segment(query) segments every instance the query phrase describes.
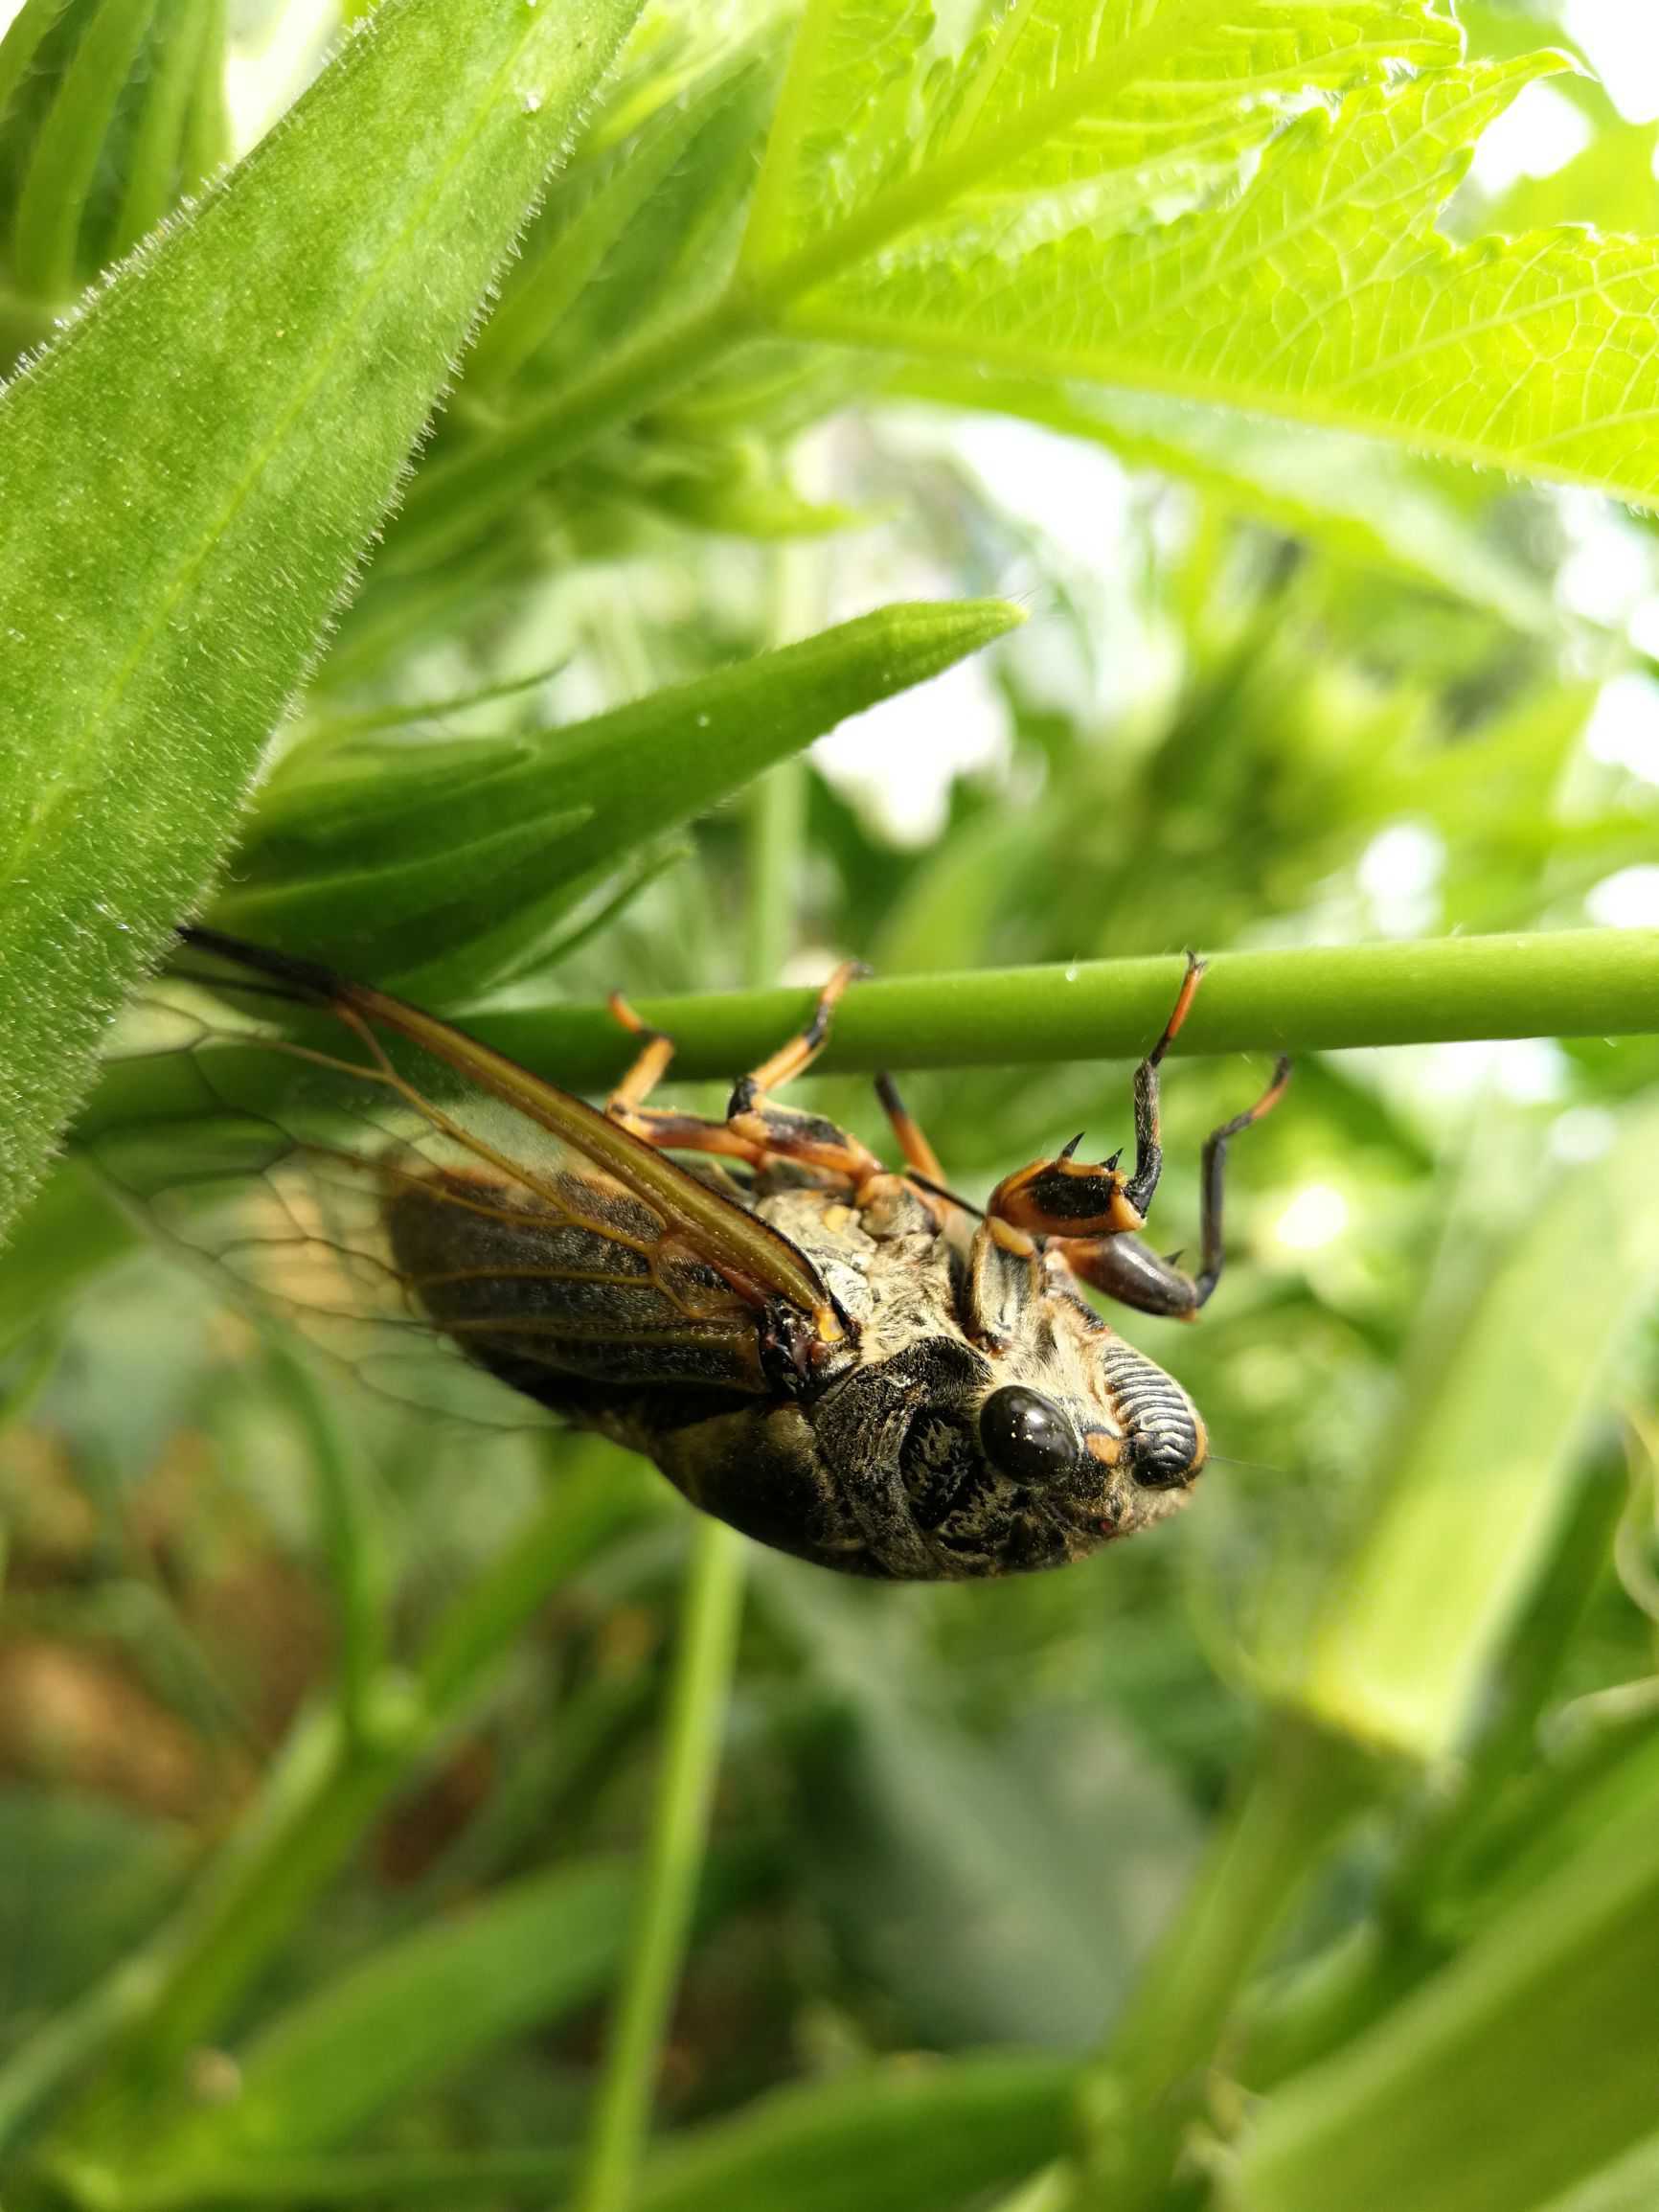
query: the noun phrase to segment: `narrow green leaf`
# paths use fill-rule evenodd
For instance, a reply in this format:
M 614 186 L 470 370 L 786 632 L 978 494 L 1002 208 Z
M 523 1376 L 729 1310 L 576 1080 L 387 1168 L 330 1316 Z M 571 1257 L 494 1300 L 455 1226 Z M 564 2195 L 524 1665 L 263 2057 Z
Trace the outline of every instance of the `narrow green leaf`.
M 192 191 L 199 181 L 209 178 L 229 156 L 233 143 L 225 92 L 226 0 L 210 0 L 198 50 L 198 73 L 186 114 L 179 156 L 180 187 Z
M 50 302 L 70 296 L 78 284 L 76 246 L 107 132 L 147 35 L 157 0 L 104 0 L 92 13 L 35 139 L 16 210 L 13 242 L 13 270 L 21 287 Z
M 440 1920 L 378 1950 L 358 1967 L 280 2015 L 241 2055 L 241 2090 L 232 2105 L 189 2120 L 172 2139 L 152 2143 L 145 2162 L 158 2178 L 234 2163 L 251 2155 L 286 2155 L 347 2140 L 373 2114 L 532 2023 L 555 2020 L 599 1995 L 614 1976 L 625 1946 L 636 1874 L 626 1861 L 568 1864 L 504 1889 L 462 1915 Z
M 307 670 L 491 278 L 640 0 L 579 0 L 538 11 L 484 0 L 387 0 L 285 121 L 193 217 L 127 266 L 70 332 L 0 398 L 0 707 L 10 738 L 0 775 L 0 957 L 7 1103 L 0 1151 L 0 1220 L 29 1190 L 84 1078 L 100 1025 L 207 882 L 269 732 Z
M 455 954 L 469 947 L 453 985 L 476 990 L 531 932 L 546 927 L 590 888 L 596 871 L 619 868 L 638 847 L 713 808 L 766 767 L 801 749 L 848 716 L 938 673 L 1023 620 L 1018 608 L 989 601 L 893 605 L 802 642 L 641 699 L 577 726 L 468 745 L 465 741 L 390 766 L 387 748 L 340 753 L 274 786 L 214 917 L 229 930 L 324 957 L 350 958 L 384 976 L 420 969 L 422 991 L 437 996 Z
M 1338 1582 L 1293 1693 L 1331 1729 L 1431 1762 L 1449 1758 L 1466 1735 L 1494 1653 L 1534 1580 L 1559 1523 L 1587 1418 L 1607 1400 L 1628 1334 L 1659 1287 L 1659 1213 L 1630 1200 L 1659 1177 L 1659 1114 L 1639 1112 L 1604 1159 L 1539 1188 L 1537 1217 L 1474 1306 L 1455 1342 L 1434 1347 L 1433 1374 L 1416 1390 L 1389 1453 L 1385 1487 L 1375 1522 Z
M 652 198 L 660 192 L 690 147 L 734 92 L 734 72 L 728 64 L 678 102 L 655 114 L 611 160 L 608 170 L 584 193 L 560 224 L 544 220 L 526 266 L 516 274 L 502 304 L 486 328 L 468 371 L 469 385 L 515 375 L 539 346 L 559 333 L 560 323 Z M 657 267 L 652 282 L 659 285 L 664 272 Z
M 0 40 L 0 136 L 11 139 L 14 125 L 14 107 L 19 90 L 34 65 L 41 49 L 68 5 L 68 0 L 25 0 Z
M 1244 2145 L 1226 2198 L 1235 2212 L 1531 2212 L 1651 2133 L 1659 2055 L 1659 1835 L 1649 1804 L 1598 1839 L 1494 1926 L 1479 1943 L 1359 2041 L 1282 2090 Z
M 640 2212 L 946 2212 L 980 2192 L 1009 2184 L 1057 2154 L 1065 2144 L 1077 2068 L 1067 2062 L 1026 2055 L 985 2055 L 940 2063 L 902 2063 L 820 2086 L 776 2092 L 733 2120 L 715 2123 L 672 2144 L 647 2167 L 636 2201 Z
M 126 181 L 110 243 L 111 255 L 125 254 L 167 215 L 183 194 L 196 188 L 211 164 L 196 165 L 199 148 L 192 124 L 205 78 L 223 68 L 222 27 L 217 0 L 170 0 L 163 11 L 167 34 L 152 50 L 140 120 L 126 162 Z

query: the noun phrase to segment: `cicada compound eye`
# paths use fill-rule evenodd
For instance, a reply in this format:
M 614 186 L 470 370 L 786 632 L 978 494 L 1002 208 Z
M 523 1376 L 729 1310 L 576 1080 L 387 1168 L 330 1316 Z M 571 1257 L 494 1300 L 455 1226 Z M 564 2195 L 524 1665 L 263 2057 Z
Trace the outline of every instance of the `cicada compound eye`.
M 1035 1486 L 1052 1483 L 1075 1472 L 1083 1458 L 1084 1447 L 1075 1427 L 1061 1409 L 1039 1393 L 1024 1386 L 1011 1385 L 994 1390 L 982 1404 L 978 1429 L 986 1456 L 999 1471 L 1019 1482 Z

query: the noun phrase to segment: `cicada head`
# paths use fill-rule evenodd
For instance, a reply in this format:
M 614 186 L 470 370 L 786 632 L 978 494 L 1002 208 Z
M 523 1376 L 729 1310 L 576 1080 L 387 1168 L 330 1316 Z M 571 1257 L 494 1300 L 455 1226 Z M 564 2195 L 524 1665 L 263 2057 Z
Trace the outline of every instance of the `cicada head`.
M 982 1228 L 959 1289 L 972 1358 L 948 1407 L 942 1391 L 907 1441 L 906 1489 L 918 1516 L 935 1521 L 930 1538 L 987 1561 L 970 1573 L 1061 1563 L 1170 1516 L 1183 1506 L 1209 1452 L 1205 1425 L 1190 1397 L 1172 1378 L 1106 1325 L 1083 1300 L 1062 1265 L 1011 1254 Z M 940 1480 L 921 1465 L 930 1455 L 950 1472 Z
M 846 1571 L 906 1580 L 972 1579 L 1061 1565 L 1178 1511 L 1206 1457 L 1204 1425 L 1180 1386 L 1107 1327 L 1055 1270 L 1000 1253 L 983 1231 L 967 1266 L 946 1239 L 886 1219 L 874 1238 L 831 1208 L 815 1223 L 809 1198 L 789 1200 L 788 1231 L 836 1285 L 861 1331 L 856 1351 L 800 1402 L 778 1411 L 762 1436 L 755 1422 L 731 1416 L 685 1427 L 656 1446 L 658 1460 L 693 1499 L 758 1539 Z

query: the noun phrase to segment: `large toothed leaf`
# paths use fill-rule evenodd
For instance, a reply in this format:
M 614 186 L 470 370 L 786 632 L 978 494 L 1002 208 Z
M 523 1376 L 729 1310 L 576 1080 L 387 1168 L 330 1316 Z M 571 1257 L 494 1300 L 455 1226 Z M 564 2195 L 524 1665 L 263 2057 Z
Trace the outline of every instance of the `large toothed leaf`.
M 554 392 L 483 431 L 424 476 L 397 545 L 410 565 L 444 558 L 514 512 L 526 483 L 553 475 L 597 437 L 711 371 L 756 338 L 852 316 L 895 270 L 931 269 L 935 249 L 971 295 L 983 285 L 992 309 L 1025 248 L 1028 213 L 1034 208 L 1045 238 L 1063 220 L 1086 220 L 1076 281 L 1086 303 L 1104 282 L 1089 254 L 1110 255 L 1115 235 L 1162 219 L 1170 194 L 1220 193 L 1303 103 L 1456 60 L 1460 34 L 1436 0 L 1045 0 L 983 11 L 990 28 L 958 54 L 937 33 L 925 0 L 815 0 L 806 9 L 784 78 L 733 280 L 653 344 L 648 335 L 615 358 L 580 359 Z M 939 333 L 937 345 L 966 360 L 985 351 L 974 328 Z M 863 317 L 879 343 L 911 344 L 909 331 Z
M 493 0 L 386 0 L 286 121 L 192 217 L 132 260 L 71 331 L 0 399 L 0 1220 L 31 1187 L 86 1072 L 101 1022 L 207 884 L 271 729 L 308 666 L 492 278 L 639 0 L 575 0 L 536 10 Z
M 815 0 L 803 26 L 755 206 L 747 255 L 757 268 L 852 219 L 886 228 L 894 210 L 887 196 L 903 194 L 913 221 L 967 199 L 1000 199 L 1106 175 L 1217 161 L 1264 137 L 1277 120 L 1275 102 L 1316 85 L 1350 85 L 1401 64 L 1431 65 L 1457 59 L 1461 34 L 1437 0 L 1361 0 L 1342 6 L 1308 6 L 1305 0 L 1019 0 L 996 13 L 983 37 L 919 82 L 934 25 L 925 0 Z
M 1636 501 L 1659 499 L 1659 422 L 1649 397 L 1659 375 L 1659 245 L 1566 230 L 1453 248 L 1434 227 L 1484 127 L 1553 62 L 1535 57 L 1514 64 L 1442 69 L 1398 88 L 1364 91 L 1299 118 L 1265 154 L 1252 182 L 1230 202 L 1104 240 L 1087 225 L 1024 247 L 970 220 L 937 230 L 917 245 L 827 285 L 794 308 L 794 320 L 825 335 L 981 358 L 1037 376 L 1060 374 L 1160 390 L 1307 422 L 1380 433 L 1453 458 L 1595 484 Z

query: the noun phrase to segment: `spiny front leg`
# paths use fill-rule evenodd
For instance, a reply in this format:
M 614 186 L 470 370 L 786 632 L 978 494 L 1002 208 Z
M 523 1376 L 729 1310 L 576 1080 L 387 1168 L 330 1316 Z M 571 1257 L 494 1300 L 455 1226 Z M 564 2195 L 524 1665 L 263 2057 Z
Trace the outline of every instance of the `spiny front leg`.
M 1217 1286 L 1224 1266 L 1223 1176 L 1228 1141 L 1264 1117 L 1279 1103 L 1288 1083 L 1292 1065 L 1286 1057 L 1278 1060 L 1269 1086 L 1251 1107 L 1217 1128 L 1205 1142 L 1201 1156 L 1201 1264 L 1196 1276 L 1184 1272 L 1173 1258 L 1161 1258 L 1134 1235 L 1082 1240 L 1057 1239 L 1053 1246 L 1080 1279 L 1133 1309 L 1163 1316 L 1194 1320 Z
M 1190 949 L 1186 955 L 1186 971 L 1171 1013 L 1157 1041 L 1136 1070 L 1133 1085 L 1136 1154 L 1135 1169 L 1125 1188 L 1125 1199 L 1144 1221 L 1161 1175 L 1162 1160 L 1159 1066 L 1186 1019 L 1205 972 L 1205 963 Z
M 992 1194 L 987 1212 L 994 1219 L 1034 1237 L 1073 1239 L 1111 1238 L 1133 1234 L 1143 1227 L 1162 1169 L 1159 1067 L 1187 1016 L 1204 972 L 1204 963 L 1190 951 L 1181 989 L 1163 1031 L 1134 1077 L 1135 1166 L 1126 1178 L 1120 1171 L 1121 1152 L 1095 1165 L 1078 1162 L 1074 1156 L 1082 1140 L 1080 1132 L 1055 1158 L 1029 1167 L 1005 1179 Z

